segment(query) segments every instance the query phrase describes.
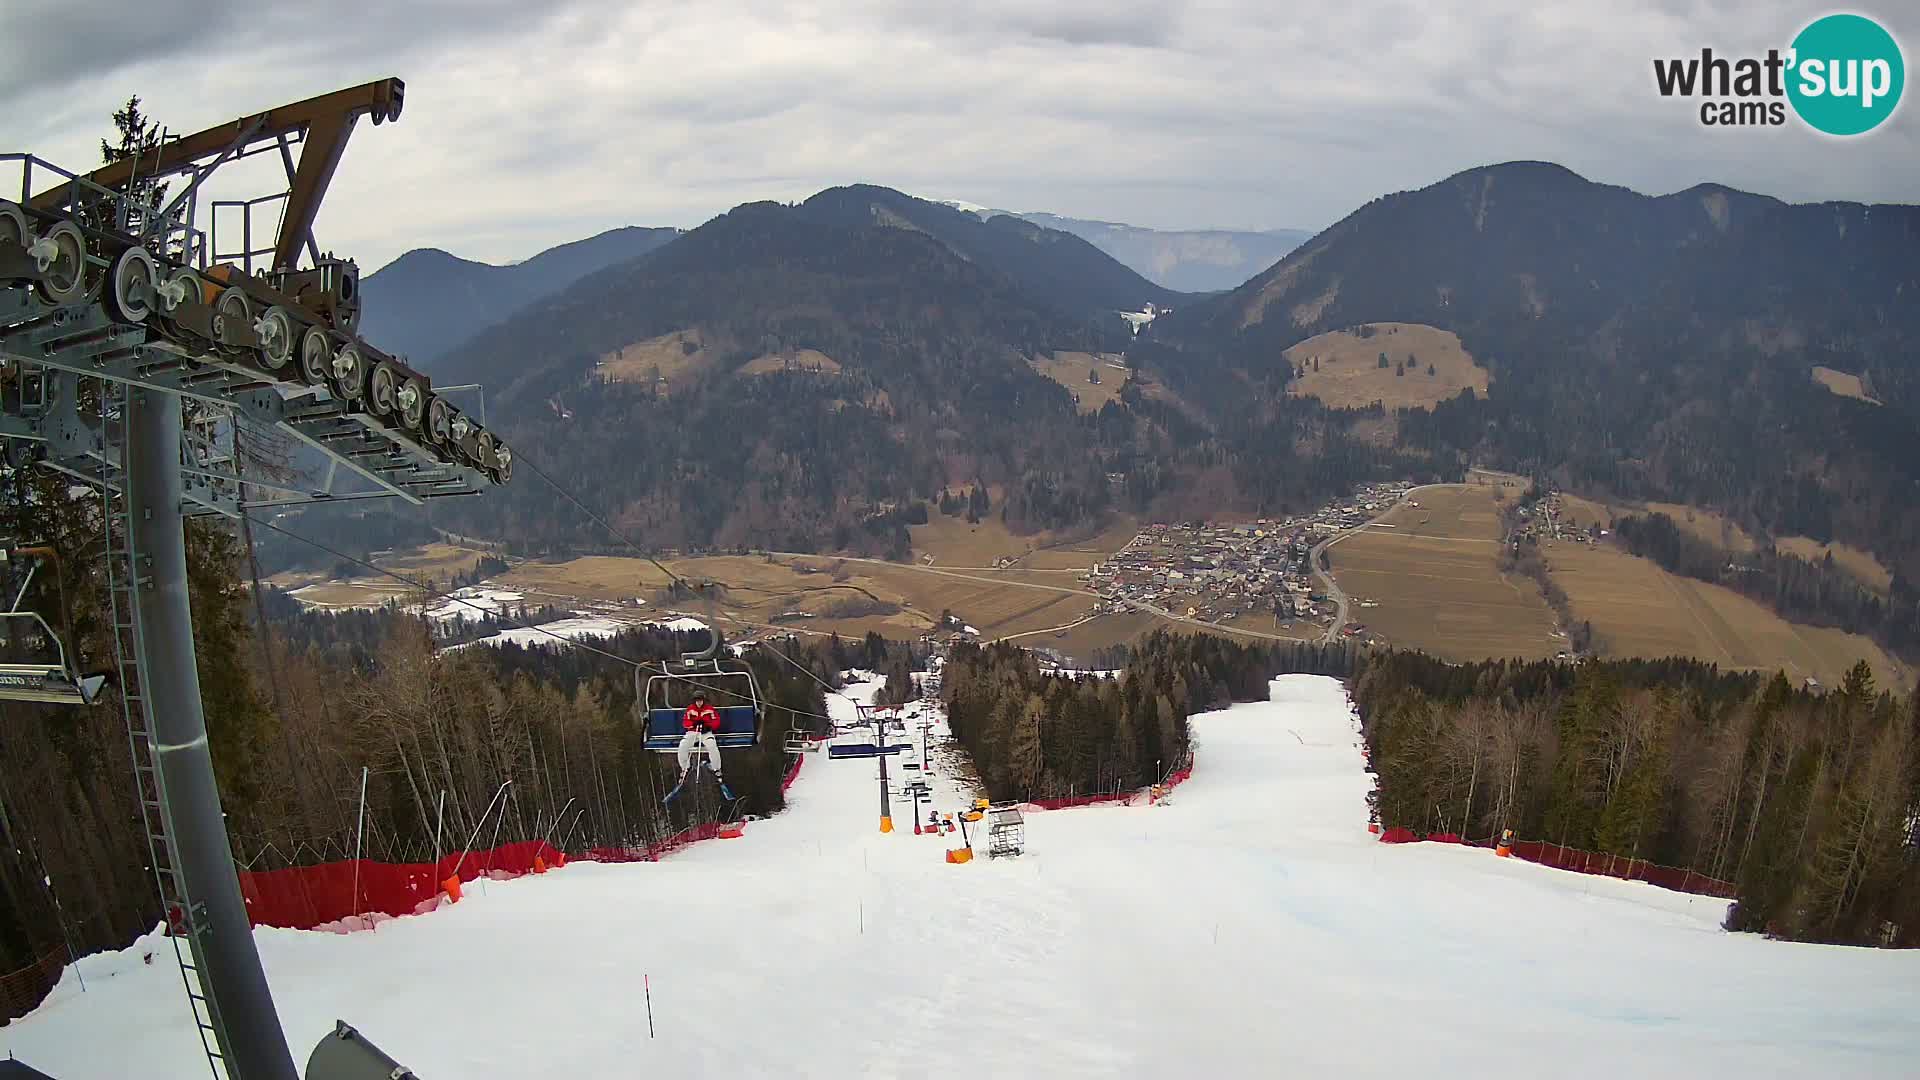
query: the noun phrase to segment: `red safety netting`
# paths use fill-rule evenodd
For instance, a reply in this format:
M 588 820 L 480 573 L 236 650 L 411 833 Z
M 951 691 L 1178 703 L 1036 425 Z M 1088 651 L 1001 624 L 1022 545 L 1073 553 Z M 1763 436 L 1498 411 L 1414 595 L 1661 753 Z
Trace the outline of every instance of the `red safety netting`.
M 1643 860 L 1625 858 L 1609 854 L 1589 852 L 1539 841 L 1515 841 L 1510 844 L 1512 856 L 1544 865 L 1577 872 L 1645 882 L 1677 891 L 1733 899 L 1738 891 L 1736 883 L 1711 878 L 1688 869 L 1656 865 Z
M 37 1007 L 58 984 L 68 959 L 68 954 L 63 948 L 50 951 L 31 964 L 18 970 L 0 975 L 0 1023 L 24 1016 Z
M 438 905 L 443 882 L 457 874 L 463 883 L 484 875 L 514 877 L 536 870 L 536 858 L 544 866 L 560 866 L 566 859 L 554 846 L 539 840 L 506 844 L 487 852 L 452 852 L 435 863 L 384 863 L 371 860 L 348 860 L 276 870 L 239 872 L 241 888 L 252 924 L 308 930 L 355 916 L 414 914 Z
M 1641 860 L 1571 848 L 1544 842 L 1515 840 L 1509 846 L 1511 856 L 1528 861 L 1574 872 L 1645 882 L 1675 891 L 1732 899 L 1737 896 L 1737 884 L 1712 878 L 1687 869 L 1657 865 Z M 1386 843 L 1439 842 L 1459 844 L 1470 843 L 1454 833 L 1439 833 L 1421 837 L 1401 826 L 1385 830 L 1379 841 Z M 1493 846 L 1489 843 L 1472 846 Z
M 563 866 L 567 857 L 544 841 L 526 841 L 501 846 L 489 852 L 454 852 L 435 863 L 398 864 L 361 860 L 350 860 L 270 871 L 243 871 L 238 874 L 252 924 L 307 929 L 354 920 L 340 928 L 357 929 L 367 924 L 355 916 L 397 916 L 420 913 L 438 907 L 445 881 L 457 873 L 463 883 L 484 875 L 492 878 L 517 877 L 540 868 Z M 686 845 L 721 835 L 720 823 L 705 823 L 642 847 L 601 847 L 591 849 L 579 858 L 600 862 L 653 861 Z M 805 758 L 798 756 L 781 779 L 783 793 L 795 782 Z

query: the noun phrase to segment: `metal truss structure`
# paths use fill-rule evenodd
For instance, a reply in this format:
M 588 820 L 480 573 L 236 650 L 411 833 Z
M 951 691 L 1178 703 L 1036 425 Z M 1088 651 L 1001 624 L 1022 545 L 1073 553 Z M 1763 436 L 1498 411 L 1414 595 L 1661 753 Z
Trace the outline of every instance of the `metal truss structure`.
M 115 652 L 114 683 L 125 720 L 155 881 L 171 926 L 190 1005 L 214 1076 L 291 1080 L 296 1074 L 253 942 L 232 859 L 207 746 L 186 590 L 183 519 L 197 514 L 239 518 L 252 509 L 375 497 L 409 501 L 478 493 L 511 478 L 512 452 L 405 362 L 359 337 L 359 268 L 318 248 L 311 233 L 315 215 L 357 119 L 398 120 L 405 97 L 400 79 L 386 79 L 247 117 L 159 145 L 82 176 L 27 154 L 0 154 L 0 191 L 10 194 L 5 169 L 19 169 L 18 201 L 0 197 L 0 432 L 7 469 L 53 469 L 96 495 Z M 240 243 L 221 253 L 198 217 L 206 181 L 225 163 L 277 152 L 286 173 L 286 190 L 252 199 L 211 203 L 210 225 L 226 211 L 240 215 Z M 325 461 L 325 480 L 309 484 L 247 467 L 241 432 L 271 433 Z M 279 215 L 268 246 L 255 248 L 255 212 Z M 0 698 L 47 701 L 2 686 Z

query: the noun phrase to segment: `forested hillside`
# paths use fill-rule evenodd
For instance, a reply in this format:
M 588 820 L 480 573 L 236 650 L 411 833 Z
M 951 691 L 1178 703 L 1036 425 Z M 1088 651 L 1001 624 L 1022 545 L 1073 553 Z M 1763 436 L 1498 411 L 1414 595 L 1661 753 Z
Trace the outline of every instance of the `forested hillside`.
M 583 808 L 571 844 L 642 844 L 684 824 L 690 805 L 663 812 L 660 799 L 672 782 L 670 758 L 642 749 L 643 725 L 635 721 L 633 665 L 586 649 L 543 645 L 435 650 L 418 615 L 394 609 L 328 614 L 304 611 L 282 595 L 262 598 L 273 628 L 268 649 L 250 631 L 251 605 L 236 582 L 238 550 L 225 534 L 196 530 L 191 563 L 197 653 L 209 736 L 235 858 L 258 870 L 348 858 L 356 831 L 362 766 L 372 770 L 366 805 L 365 856 L 384 861 L 431 861 L 440 793 L 445 791 L 444 850 L 466 844 L 503 781 L 514 780 L 478 844 L 545 838 L 564 803 Z M 0 970 L 11 971 L 68 944 L 78 952 L 120 947 L 160 919 L 137 816 L 126 734 L 117 700 L 92 709 L 0 703 L 0 827 Z M 727 754 L 727 776 L 747 812 L 767 813 L 780 807 L 784 735 L 793 726 L 819 728 L 823 685 L 852 662 L 885 663 L 887 657 L 834 642 L 813 649 L 788 644 L 785 660 L 759 648 L 748 656 L 768 705 L 763 745 Z M 97 598 L 84 568 L 72 568 L 76 628 L 83 657 L 98 657 L 105 644 Z M 634 662 L 667 658 L 688 645 L 670 634 L 638 629 L 597 645 Z
M 965 746 L 992 798 L 1027 800 L 1075 795 L 1127 793 L 1158 782 L 1187 763 L 1192 752 L 1188 716 L 1239 702 L 1267 700 L 1269 679 L 1280 672 L 1306 672 L 1343 675 L 1353 670 L 1358 656 L 1347 646 L 1288 645 L 1266 648 L 1206 635 L 1179 635 L 1158 631 L 1132 649 L 1116 677 L 1058 675 L 1043 671 L 1034 654 L 1009 644 L 958 646 L 951 652 L 942 676 L 942 692 L 954 736 Z
M 1738 898 L 1727 927 L 1807 940 L 1920 946 L 1920 695 L 1901 702 L 1877 690 L 1864 662 L 1831 694 L 1794 690 L 1782 676 L 1729 675 L 1694 660 L 1447 665 L 1413 653 L 1372 657 L 1353 685 L 1379 781 L 1376 810 L 1382 824 L 1422 833 L 1446 831 L 1483 843 L 1511 828 L 1516 836 L 1676 867 L 1738 884 Z
M 646 254 L 680 234 L 678 229 L 626 227 L 554 247 L 513 265 L 494 265 L 467 260 L 438 249 L 418 249 L 406 253 L 362 280 L 360 334 L 383 350 L 407 357 L 417 369 L 435 373 L 438 359 L 484 329 L 606 267 Z
M 1493 376 L 1488 399 L 1462 398 L 1400 416 L 1398 445 L 1441 461 L 1475 460 L 1552 478 L 1563 489 L 1706 505 L 1782 534 L 1838 538 L 1871 551 L 1911 579 L 1920 568 L 1920 374 L 1910 345 L 1920 330 L 1920 206 L 1794 205 L 1711 185 L 1657 198 L 1589 182 L 1556 165 L 1517 163 L 1471 170 L 1423 189 L 1372 201 L 1239 289 L 1157 320 L 1131 355 L 1230 427 L 1267 409 L 1292 375 L 1279 352 L 1315 333 L 1379 320 L 1417 321 L 1453 331 Z M 1815 364 L 1863 376 L 1884 406 L 1832 395 L 1810 383 Z
M 536 466 L 542 464 L 574 485 L 591 476 L 593 502 L 645 545 L 895 550 L 905 529 L 889 512 L 952 482 L 1041 480 L 1044 488 L 1073 491 L 1072 506 L 1016 497 L 1002 503 L 1010 522 L 1037 529 L 1100 512 L 1109 498 L 1102 462 L 1152 450 L 1123 418 L 1077 417 L 1066 390 L 1034 373 L 1022 357 L 1041 349 L 1108 349 L 1120 324 L 1106 329 L 1026 300 L 1008 280 L 967 261 L 924 233 L 895 227 L 820 225 L 788 207 L 761 203 L 736 209 L 645 259 L 595 277 L 483 335 L 447 363 L 461 374 L 490 384 L 496 427 Z M 534 475 L 527 473 L 482 505 L 449 512 L 457 526 L 534 549 L 607 540 Z M 595 363 L 629 344 L 696 329 L 700 343 L 669 356 L 670 377 L 611 379 Z M 833 367 L 781 364 L 802 349 L 826 356 Z

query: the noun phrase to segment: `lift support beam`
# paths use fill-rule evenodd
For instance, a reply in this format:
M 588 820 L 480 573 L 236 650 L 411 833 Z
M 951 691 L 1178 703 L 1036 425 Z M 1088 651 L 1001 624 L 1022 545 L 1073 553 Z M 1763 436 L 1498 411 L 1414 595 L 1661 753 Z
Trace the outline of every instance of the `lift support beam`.
M 196 171 L 202 164 L 244 155 L 250 148 L 298 134 L 302 145 L 299 163 L 290 176 L 291 191 L 275 245 L 273 269 L 294 270 L 300 251 L 308 242 L 312 225 L 357 119 L 369 115 L 376 124 L 398 119 L 404 103 L 404 82 L 396 76 L 240 118 L 163 144 L 156 155 L 125 158 L 87 174 L 83 179 L 101 187 L 121 192 L 135 179 L 158 179 Z M 31 206 L 48 211 L 67 203 L 74 185 L 68 181 L 32 197 Z

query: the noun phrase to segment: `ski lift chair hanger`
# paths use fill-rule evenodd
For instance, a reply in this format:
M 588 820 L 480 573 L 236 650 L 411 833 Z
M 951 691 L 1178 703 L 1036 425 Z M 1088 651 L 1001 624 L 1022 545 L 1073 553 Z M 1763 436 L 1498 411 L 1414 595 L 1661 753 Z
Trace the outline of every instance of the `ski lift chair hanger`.
M 685 708 L 695 693 L 704 693 L 721 717 L 721 727 L 715 738 L 722 749 L 750 747 L 758 743 L 764 715 L 764 703 L 751 668 L 741 661 L 723 661 L 719 656 L 723 642 L 712 594 L 712 582 L 700 587 L 707 600 L 708 646 L 698 652 L 683 654 L 679 662 L 652 676 L 641 687 L 639 669 L 635 669 L 637 697 L 647 720 L 644 748 L 658 752 L 676 752 L 684 734 L 683 720 Z
M 37 561 L 31 565 L 8 610 L 0 613 L 0 634 L 8 643 L 23 639 L 42 643 L 41 652 L 50 644 L 54 656 L 32 661 L 0 660 L 0 699 L 43 703 L 94 705 L 108 679 L 103 673 L 80 674 L 68 654 L 68 642 L 38 612 L 20 607 L 38 569 Z M 24 557 L 52 559 L 56 565 L 56 585 L 64 621 L 67 610 L 63 584 L 58 573 L 58 554 L 52 547 L 0 547 L 0 562 L 11 563 Z M 71 636 L 69 620 L 67 637 Z

